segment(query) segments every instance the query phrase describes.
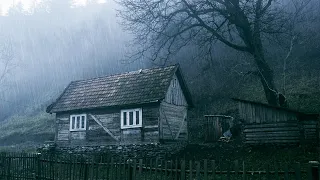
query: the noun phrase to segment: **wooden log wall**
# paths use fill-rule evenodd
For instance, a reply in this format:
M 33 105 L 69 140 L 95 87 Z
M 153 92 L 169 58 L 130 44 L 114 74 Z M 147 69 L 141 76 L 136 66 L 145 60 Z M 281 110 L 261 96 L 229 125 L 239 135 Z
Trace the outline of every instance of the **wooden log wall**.
M 298 120 L 297 115 L 297 113 L 280 109 L 270 107 L 258 104 L 255 104 L 247 102 L 239 102 L 239 112 L 240 118 L 245 121 L 244 122 L 249 124 L 256 123 L 264 123 L 279 122 L 296 121 Z
M 249 124 L 245 125 L 244 129 L 245 139 L 245 143 L 250 144 L 265 144 L 274 143 L 278 144 L 281 143 L 288 144 L 286 143 L 295 144 L 299 143 L 301 138 L 300 131 L 298 124 L 298 122 L 284 122 L 280 123 L 276 122 L 276 123 L 253 124 Z
M 85 131 L 69 131 L 70 123 L 70 117 L 71 113 L 57 113 L 56 116 L 56 138 L 55 136 L 56 143 L 62 146 L 76 146 L 80 145 L 87 146 L 91 146 L 113 144 L 126 144 L 150 142 L 159 142 L 159 105 L 152 106 L 148 106 L 142 107 L 142 119 L 143 127 L 135 128 L 121 129 L 120 124 L 120 109 L 104 110 L 100 110 L 84 111 L 73 113 L 74 114 L 86 114 L 87 118 L 87 126 Z M 98 124 L 93 118 L 93 117 L 100 121 L 101 125 Z M 106 128 L 112 135 L 108 134 L 104 128 Z
M 256 103 L 252 103 L 245 101 L 239 101 L 239 114 L 245 125 L 244 129 L 245 139 L 246 143 L 251 144 L 257 144 L 280 143 L 311 143 L 319 141 L 319 131 L 318 129 L 319 121 L 316 116 L 312 117 L 302 113 L 284 109 L 272 107 L 265 105 Z
M 303 129 L 303 135 L 306 142 L 317 142 L 319 139 L 319 128 L 318 130 L 319 121 L 317 120 L 311 120 L 307 121 L 301 121 L 301 122 Z

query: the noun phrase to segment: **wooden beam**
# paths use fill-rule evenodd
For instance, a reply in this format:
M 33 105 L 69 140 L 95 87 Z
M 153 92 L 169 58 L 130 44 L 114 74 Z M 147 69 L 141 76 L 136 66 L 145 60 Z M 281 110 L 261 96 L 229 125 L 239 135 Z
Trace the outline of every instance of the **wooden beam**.
M 97 124 L 101 126 L 104 130 L 105 131 L 114 139 L 117 141 L 119 141 L 119 139 L 113 135 L 111 131 L 102 125 L 101 121 L 93 115 L 91 114 L 89 114 Z
M 185 111 L 183 118 L 178 131 L 176 135 L 175 139 L 179 139 L 178 138 L 185 123 L 184 124 L 187 115 L 187 111 Z
M 174 140 L 174 137 L 172 131 L 170 127 L 170 123 L 169 125 L 168 120 L 162 108 L 160 108 L 161 110 L 162 115 L 163 114 L 169 129 L 171 135 L 173 140 Z

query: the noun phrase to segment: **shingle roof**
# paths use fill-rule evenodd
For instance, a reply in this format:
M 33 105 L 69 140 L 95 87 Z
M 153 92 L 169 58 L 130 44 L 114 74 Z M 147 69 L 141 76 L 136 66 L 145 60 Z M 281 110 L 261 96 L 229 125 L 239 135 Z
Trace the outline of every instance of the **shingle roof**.
M 164 99 L 167 90 L 173 75 L 178 70 L 180 75 L 179 67 L 175 65 L 176 66 L 170 66 L 163 68 L 147 69 L 136 71 L 134 71 L 122 74 L 85 80 L 73 81 L 68 86 L 56 101 L 47 108 L 47 112 L 52 113 L 57 112 L 86 109 L 92 109 L 102 107 L 122 106 L 157 102 L 160 100 Z M 185 90 L 186 88 L 184 82 L 182 82 Z M 191 96 L 187 95 L 188 99 Z M 186 89 L 185 92 L 189 93 Z

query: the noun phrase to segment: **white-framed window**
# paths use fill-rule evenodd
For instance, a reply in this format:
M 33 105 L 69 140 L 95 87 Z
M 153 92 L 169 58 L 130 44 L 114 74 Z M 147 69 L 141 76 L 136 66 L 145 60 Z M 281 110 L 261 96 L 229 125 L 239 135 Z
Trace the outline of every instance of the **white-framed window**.
M 86 118 L 87 120 L 86 114 L 79 114 L 75 115 L 70 115 L 70 131 L 82 131 L 86 130 Z
M 134 109 L 131 109 L 121 110 L 121 129 L 132 128 L 138 127 L 142 127 L 142 108 L 138 108 Z

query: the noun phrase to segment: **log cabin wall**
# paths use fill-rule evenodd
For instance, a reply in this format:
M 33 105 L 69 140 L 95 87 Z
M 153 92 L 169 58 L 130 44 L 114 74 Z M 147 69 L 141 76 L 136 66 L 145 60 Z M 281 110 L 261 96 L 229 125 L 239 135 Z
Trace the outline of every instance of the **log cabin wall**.
M 245 101 L 239 101 L 239 114 L 245 125 L 244 128 L 245 142 L 248 144 L 266 144 L 270 143 L 283 144 L 289 144 L 308 143 L 317 141 L 319 137 L 317 136 L 318 132 L 318 128 L 319 121 L 316 116 L 306 116 L 302 113 L 291 110 L 287 110 L 283 108 L 272 107 L 270 106 L 256 103 L 252 103 Z
M 159 131 L 158 127 L 159 111 L 159 105 L 154 105 L 152 106 L 146 106 L 142 107 L 142 128 L 135 128 L 121 129 L 120 124 L 120 113 L 121 109 L 104 110 L 100 110 L 84 111 L 72 113 L 71 112 L 59 113 L 56 114 L 56 133 L 55 140 L 58 145 L 63 146 L 80 146 L 78 145 L 87 146 L 105 145 L 112 144 L 129 144 L 142 143 L 159 142 Z M 70 131 L 70 114 L 86 114 L 87 121 L 86 126 L 87 126 L 85 131 Z M 96 122 L 97 119 L 101 124 L 101 125 Z
M 281 122 L 296 121 L 298 120 L 297 116 L 298 114 L 297 113 L 284 110 L 270 107 L 260 104 L 255 104 L 247 102 L 239 102 L 239 114 L 241 119 L 247 124 L 257 124 L 264 123 Z
M 176 75 L 174 75 L 167 92 L 165 99 L 161 102 L 160 107 L 160 139 L 167 140 L 188 140 L 187 121 L 188 104 L 182 90 Z

